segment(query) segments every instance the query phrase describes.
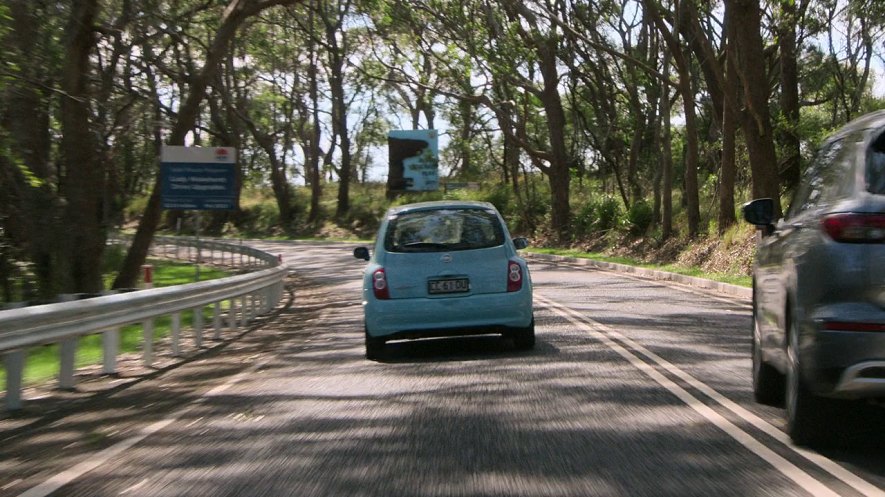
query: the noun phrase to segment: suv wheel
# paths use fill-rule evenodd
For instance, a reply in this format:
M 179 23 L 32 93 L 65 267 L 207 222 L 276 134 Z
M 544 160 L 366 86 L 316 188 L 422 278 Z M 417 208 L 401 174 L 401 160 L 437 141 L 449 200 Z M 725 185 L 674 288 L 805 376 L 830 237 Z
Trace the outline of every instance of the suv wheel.
M 777 406 L 782 405 L 784 400 L 785 380 L 784 376 L 771 365 L 764 361 L 761 348 L 761 334 L 754 309 L 754 326 L 752 342 L 752 376 L 754 397 L 756 401 L 763 404 Z
M 835 427 L 830 425 L 830 421 L 834 419 L 832 415 L 833 401 L 815 395 L 806 387 L 800 366 L 798 339 L 798 331 L 795 324 L 790 323 L 787 352 L 788 368 L 786 386 L 786 401 L 787 431 L 791 438 L 797 445 L 811 446 L 819 446 L 827 444 L 833 435 L 832 431 Z

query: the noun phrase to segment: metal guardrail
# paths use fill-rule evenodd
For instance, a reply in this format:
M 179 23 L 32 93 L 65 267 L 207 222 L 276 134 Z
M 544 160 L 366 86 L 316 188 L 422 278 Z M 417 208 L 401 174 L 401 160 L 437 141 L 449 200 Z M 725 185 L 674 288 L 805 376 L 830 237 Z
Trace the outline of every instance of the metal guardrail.
M 150 367 L 154 361 L 154 321 L 161 316 L 172 316 L 171 345 L 174 357 L 180 355 L 180 325 L 182 312 L 193 311 L 193 337 L 198 347 L 202 345 L 204 309 L 212 304 L 214 310 L 213 319 L 214 338 L 219 339 L 225 320 L 229 329 L 236 330 L 238 325 L 244 326 L 255 316 L 270 311 L 282 297 L 284 281 L 288 271 L 278 257 L 244 245 L 211 240 L 173 237 L 156 237 L 152 246 L 153 254 L 168 256 L 173 246 L 176 251 L 174 258 L 200 261 L 208 253 L 208 259 L 255 270 L 229 277 L 177 286 L 121 293 L 80 300 L 0 311 L 0 353 L 6 373 L 5 405 L 8 410 L 19 410 L 22 405 L 22 379 L 28 348 L 58 343 L 60 364 L 58 386 L 63 389 L 74 389 L 75 358 L 78 339 L 86 335 L 101 334 L 103 351 L 102 373 L 114 375 L 119 352 L 121 326 L 142 323 L 142 354 L 144 365 Z M 177 252 L 181 248 L 194 249 L 183 256 Z M 221 312 L 224 300 L 229 302 L 226 313 Z

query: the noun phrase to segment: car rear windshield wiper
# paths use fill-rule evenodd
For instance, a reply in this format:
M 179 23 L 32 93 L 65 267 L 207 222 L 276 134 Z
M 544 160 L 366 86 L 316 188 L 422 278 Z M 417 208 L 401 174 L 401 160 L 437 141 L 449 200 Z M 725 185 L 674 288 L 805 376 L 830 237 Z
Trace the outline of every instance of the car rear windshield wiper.
M 450 244 L 443 243 L 427 242 L 413 242 L 398 246 L 397 248 L 407 251 L 429 251 L 446 250 L 450 249 Z

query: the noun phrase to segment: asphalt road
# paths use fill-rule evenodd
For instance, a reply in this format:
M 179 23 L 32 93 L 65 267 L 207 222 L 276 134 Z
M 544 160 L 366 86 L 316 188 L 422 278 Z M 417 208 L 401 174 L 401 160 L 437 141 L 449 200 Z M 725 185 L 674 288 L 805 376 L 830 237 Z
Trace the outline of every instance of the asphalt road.
M 0 495 L 117 496 L 852 496 L 885 496 L 885 450 L 882 409 L 872 408 L 850 422 L 846 447 L 819 453 L 794 447 L 783 433 L 782 410 L 752 402 L 749 349 L 750 309 L 748 301 L 675 285 L 639 279 L 612 272 L 532 261 L 538 346 L 530 352 L 517 352 L 509 341 L 495 336 L 392 343 L 382 361 L 364 359 L 359 283 L 362 262 L 350 256 L 352 245 L 261 241 L 257 247 L 281 255 L 293 270 L 294 299 L 235 339 L 189 360 L 149 374 L 144 379 L 47 413 L 30 412 L 28 423 L 0 434 Z

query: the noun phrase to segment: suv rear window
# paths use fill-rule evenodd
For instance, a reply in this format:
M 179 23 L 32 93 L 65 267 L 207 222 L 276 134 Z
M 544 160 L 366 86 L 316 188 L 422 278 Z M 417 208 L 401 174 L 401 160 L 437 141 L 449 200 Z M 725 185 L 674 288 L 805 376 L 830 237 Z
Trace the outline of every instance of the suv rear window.
M 385 238 L 385 249 L 390 252 L 428 252 L 478 249 L 498 246 L 504 244 L 504 236 L 500 221 L 494 212 L 482 209 L 440 209 L 418 211 L 401 214 L 390 220 Z
M 885 133 L 882 133 L 873 143 L 870 149 L 867 165 L 866 176 L 867 189 L 871 193 L 880 195 L 885 194 Z

